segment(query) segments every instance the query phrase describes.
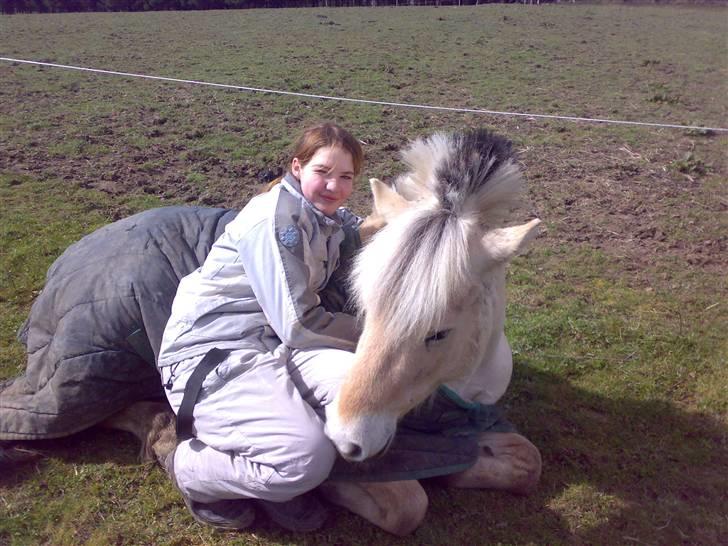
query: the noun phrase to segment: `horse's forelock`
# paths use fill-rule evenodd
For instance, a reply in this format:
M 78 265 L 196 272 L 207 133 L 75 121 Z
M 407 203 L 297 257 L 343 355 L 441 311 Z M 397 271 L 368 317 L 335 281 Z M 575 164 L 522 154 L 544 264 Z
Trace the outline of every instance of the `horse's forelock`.
M 474 262 L 472 238 L 480 235 L 474 225 L 495 225 L 519 202 L 522 179 L 518 168 L 514 161 L 510 141 L 484 129 L 453 134 L 437 133 L 427 138 L 414 141 L 403 153 L 403 159 L 411 170 L 396 181 L 396 190 L 413 203 L 411 208 L 379 232 L 361 252 L 354 270 L 352 287 L 361 310 L 386 323 L 388 331 L 394 338 L 415 335 L 424 338 L 439 326 L 445 314 L 472 287 Z
M 414 336 L 423 339 L 439 326 L 445 314 L 463 295 L 472 281 L 468 251 L 468 227 L 447 211 L 437 210 L 420 210 L 384 228 L 359 255 L 353 274 L 353 288 L 361 310 L 386 325 L 386 332 L 395 339 Z
M 521 188 L 521 176 L 513 154 L 511 142 L 503 137 L 483 129 L 452 134 L 436 133 L 429 137 L 414 142 L 401 154 L 410 171 L 395 181 L 396 188 L 405 198 L 413 201 L 430 198 L 438 202 L 438 206 L 457 215 L 476 213 L 487 217 L 488 222 L 494 224 L 505 216 L 513 206 L 519 203 Z
M 414 201 L 436 196 L 438 183 L 435 176 L 440 165 L 446 163 L 453 150 L 453 136 L 445 133 L 435 133 L 429 137 L 418 139 L 411 143 L 401 154 L 403 161 L 408 168 L 408 172 L 395 181 L 396 190 L 407 199 Z

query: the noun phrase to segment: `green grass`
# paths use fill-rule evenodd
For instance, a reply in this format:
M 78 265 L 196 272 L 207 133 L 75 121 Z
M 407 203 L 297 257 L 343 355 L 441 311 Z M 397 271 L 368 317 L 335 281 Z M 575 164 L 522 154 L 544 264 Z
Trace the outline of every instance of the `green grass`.
M 670 290 L 631 287 L 623 281 L 610 279 L 607 260 L 600 252 L 579 252 L 572 256 L 556 255 L 563 266 L 573 272 L 568 278 L 559 278 L 561 271 L 541 265 L 538 274 L 547 278 L 536 281 L 537 272 L 531 269 L 532 263 L 553 263 L 554 255 L 544 258 L 534 251 L 527 266 L 518 262 L 512 269 L 509 286 L 512 299 L 506 330 L 518 358 L 580 385 L 616 395 L 628 388 L 631 396 L 638 400 L 674 400 L 720 415 L 728 411 L 727 398 L 718 390 L 709 393 L 697 378 L 716 374 L 720 377 L 728 354 L 722 328 L 728 318 L 725 308 L 712 303 L 712 291 L 696 291 L 691 301 L 678 297 Z M 703 280 L 707 284 L 713 280 L 707 275 Z
M 365 142 L 367 176 L 387 178 L 401 171 L 396 151 L 410 139 L 436 130 L 491 125 L 512 139 L 529 184 L 527 216 L 541 216 L 546 229 L 529 254 L 516 260 L 510 270 L 507 330 L 516 362 L 514 381 L 505 401 L 512 422 L 541 449 L 545 468 L 540 489 L 527 498 L 493 492 L 443 490 L 426 483 L 431 502 L 426 523 L 411 537 L 397 539 L 338 509 L 326 530 L 299 537 L 262 525 L 245 534 L 217 533 L 195 524 L 159 468 L 138 464 L 135 442 L 121 433 L 94 431 L 38 444 L 45 457 L 0 478 L 0 543 L 19 544 L 566 544 L 718 544 L 726 541 L 728 374 L 725 235 L 727 231 L 725 136 L 703 132 L 592 125 L 399 109 L 238 92 L 0 63 L 0 376 L 20 374 L 25 356 L 15 338 L 50 265 L 67 246 L 102 225 L 147 208 L 175 203 L 240 207 L 261 187 L 260 172 L 284 164 L 288 144 L 302 127 L 324 118 L 339 121 Z M 268 10 L 126 14 L 13 15 L 0 18 L 0 53 L 7 56 L 224 83 L 403 102 L 724 126 L 728 111 L 725 95 L 728 20 L 723 8 L 489 5 L 469 8 Z M 366 214 L 369 197 L 362 179 L 353 207 Z

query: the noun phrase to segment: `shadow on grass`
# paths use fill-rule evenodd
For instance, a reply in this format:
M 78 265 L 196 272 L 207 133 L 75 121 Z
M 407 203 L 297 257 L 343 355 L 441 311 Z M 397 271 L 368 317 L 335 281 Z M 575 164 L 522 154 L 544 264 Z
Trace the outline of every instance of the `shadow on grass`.
M 31 452 L 28 461 L 12 466 L 13 472 L 0 472 L 0 487 L 7 488 L 21 485 L 26 479 L 41 471 L 50 458 L 57 459 L 68 465 L 76 465 L 113 463 L 120 466 L 139 465 L 139 444 L 133 435 L 120 431 L 94 427 L 81 432 L 57 439 L 15 442 L 2 442 L 7 446 L 18 446 Z
M 561 529 L 551 529 L 552 537 L 592 544 L 643 542 L 654 544 L 709 544 L 726 543 L 728 536 L 728 519 L 724 510 L 728 493 L 728 427 L 713 415 L 684 411 L 671 402 L 660 400 L 634 400 L 627 391 L 620 397 L 607 397 L 578 387 L 558 375 L 523 366 L 514 382 L 510 414 L 525 435 L 541 449 L 543 460 L 543 475 L 540 489 L 529 500 L 532 509 L 553 513 L 542 522 L 558 523 Z M 520 527 L 517 535 L 498 536 L 498 540 L 526 542 L 544 540 L 543 529 Z M 538 525 L 538 519 L 531 519 L 527 527 Z
M 608 398 L 580 388 L 552 373 L 521 367 L 508 401 L 512 421 L 541 449 L 544 465 L 541 487 L 527 498 L 494 491 L 446 490 L 425 482 L 431 501 L 426 522 L 410 537 L 396 539 L 336 507 L 323 531 L 306 535 L 305 543 L 328 544 L 411 544 L 560 543 L 567 542 L 588 543 L 715 544 L 728 542 L 728 523 L 724 511 L 728 489 L 728 453 L 726 446 L 728 427 L 711 415 L 685 412 L 669 402 L 633 400 L 628 393 L 618 398 Z M 106 463 L 138 465 L 138 446 L 131 435 L 110 430 L 92 429 L 66 438 L 25 444 L 69 466 Z M 0 488 L 20 488 L 28 477 L 43 471 L 45 458 L 0 475 Z M 297 542 L 301 537 L 277 530 L 263 520 L 252 529 L 259 538 L 272 541 Z

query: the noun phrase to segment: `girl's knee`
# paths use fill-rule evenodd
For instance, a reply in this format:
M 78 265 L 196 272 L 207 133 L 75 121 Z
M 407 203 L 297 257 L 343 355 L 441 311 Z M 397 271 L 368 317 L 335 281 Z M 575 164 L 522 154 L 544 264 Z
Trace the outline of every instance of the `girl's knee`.
M 315 488 L 327 479 L 331 471 L 337 456 L 337 452 L 331 441 L 320 431 L 292 444 L 292 448 L 289 461 L 276 467 L 281 493 L 290 498 L 297 496 Z

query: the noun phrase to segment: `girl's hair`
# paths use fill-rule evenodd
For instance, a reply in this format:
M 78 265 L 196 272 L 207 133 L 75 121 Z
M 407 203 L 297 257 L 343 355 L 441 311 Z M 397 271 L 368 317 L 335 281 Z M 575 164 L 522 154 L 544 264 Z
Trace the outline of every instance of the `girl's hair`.
M 308 163 L 320 148 L 335 146 L 340 147 L 351 154 L 355 176 L 359 176 L 363 170 L 364 156 L 363 150 L 358 140 L 351 135 L 348 131 L 333 123 L 325 122 L 305 130 L 293 146 L 288 162 L 288 168 L 295 157 L 304 165 Z M 268 191 L 281 181 L 282 177 L 278 177 L 267 184 L 260 192 L 264 193 Z
M 355 176 L 359 176 L 363 170 L 364 154 L 361 145 L 348 131 L 333 123 L 328 122 L 306 129 L 294 145 L 292 153 L 289 159 L 289 165 L 293 158 L 297 158 L 304 165 L 308 163 L 320 148 L 331 147 L 340 147 L 350 153 L 352 157 Z

